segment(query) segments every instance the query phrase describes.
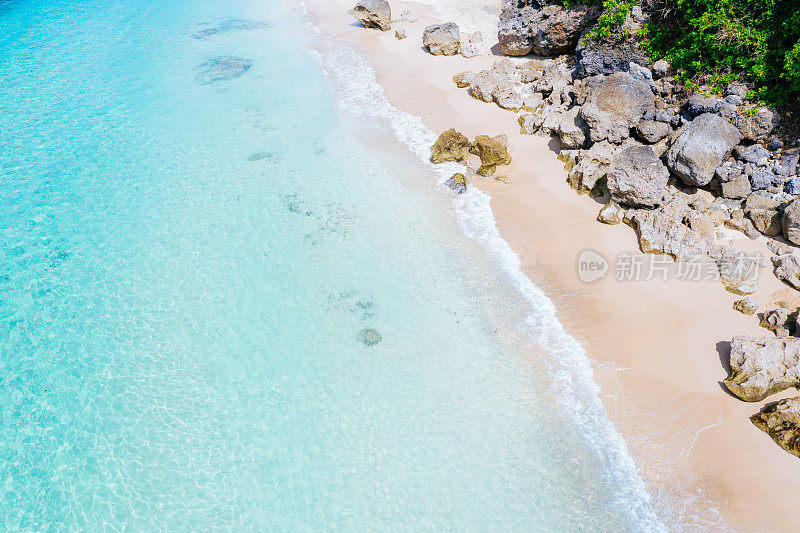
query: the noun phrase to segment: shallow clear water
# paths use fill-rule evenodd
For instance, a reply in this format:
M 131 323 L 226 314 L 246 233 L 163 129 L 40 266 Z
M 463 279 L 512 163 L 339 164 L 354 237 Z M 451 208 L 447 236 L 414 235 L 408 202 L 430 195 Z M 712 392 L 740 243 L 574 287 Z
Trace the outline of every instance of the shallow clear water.
M 308 52 L 304 17 L 276 0 L 0 1 L 0 446 L 0 529 L 275 529 L 414 529 L 617 530 L 641 528 L 649 505 L 615 484 L 617 463 L 601 454 L 554 398 L 551 377 L 536 363 L 545 353 L 509 340 L 526 311 L 512 281 L 477 242 L 464 236 L 431 169 L 388 136 L 386 125 L 344 109 L 317 56 Z M 368 347 L 359 334 L 369 327 L 380 333 L 381 342 Z

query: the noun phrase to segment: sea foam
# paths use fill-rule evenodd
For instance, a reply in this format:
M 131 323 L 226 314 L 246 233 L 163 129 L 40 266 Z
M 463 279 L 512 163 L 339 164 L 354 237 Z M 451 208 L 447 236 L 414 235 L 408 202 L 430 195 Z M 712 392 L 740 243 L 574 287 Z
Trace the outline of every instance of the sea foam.
M 553 396 L 580 434 L 602 470 L 599 474 L 611 493 L 613 508 L 628 521 L 630 531 L 667 531 L 653 509 L 650 497 L 620 434 L 608 416 L 599 397 L 599 387 L 594 380 L 591 361 L 582 345 L 566 331 L 558 319 L 555 304 L 523 273 L 520 258 L 500 234 L 490 204 L 490 196 L 471 185 L 466 192 L 453 200 L 453 214 L 466 235 L 482 243 L 492 258 L 530 305 L 525 322 L 519 326 L 543 351 L 548 358 L 544 365 L 550 374 Z M 360 48 L 345 41 L 315 52 L 328 77 L 337 81 L 335 94 L 339 105 L 349 113 L 385 122 L 395 137 L 420 159 L 436 175 L 441 186 L 455 172 L 463 171 L 463 167 L 454 163 L 438 165 L 429 164 L 430 148 L 438 136 L 423 124 L 421 118 L 399 110 L 391 104 L 377 80 L 366 53 Z

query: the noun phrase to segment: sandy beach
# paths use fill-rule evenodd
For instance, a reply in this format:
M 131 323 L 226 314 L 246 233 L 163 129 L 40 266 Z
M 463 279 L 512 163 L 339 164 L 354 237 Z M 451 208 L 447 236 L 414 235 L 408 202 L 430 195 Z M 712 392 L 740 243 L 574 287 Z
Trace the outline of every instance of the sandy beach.
M 480 134 L 506 134 L 512 146 L 513 164 L 499 170 L 513 179 L 510 185 L 487 179 L 473 183 L 492 196 L 492 207 L 502 235 L 521 256 L 526 274 L 555 301 L 562 323 L 589 351 L 606 408 L 625 439 L 662 519 L 674 529 L 721 528 L 722 523 L 737 531 L 796 531 L 795 513 L 800 492 L 800 461 L 776 446 L 767 435 L 753 426 L 749 419 L 763 404 L 747 404 L 729 395 L 720 383 L 726 376 L 727 343 L 734 335 L 765 335 L 756 318 L 744 316 L 731 308 L 738 297 L 725 291 L 720 282 L 676 280 L 674 264 L 663 280 L 660 271 L 648 277 L 646 261 L 639 281 L 616 280 L 615 267 L 621 257 L 641 257 L 635 234 L 628 226 L 606 226 L 595 221 L 601 204 L 570 189 L 562 163 L 556 159 L 555 140 L 519 134 L 516 114 L 473 99 L 453 83 L 452 76 L 463 71 L 485 69 L 500 57 L 488 53 L 474 58 L 430 56 L 420 45 L 424 25 L 453 20 L 466 31 L 482 31 L 487 50 L 497 41 L 491 24 L 500 8 L 481 2 L 442 2 L 437 10 L 420 2 L 392 2 L 395 20 L 404 11 L 412 11 L 418 22 L 397 22 L 390 33 L 363 29 L 347 12 L 354 0 L 305 0 L 311 20 L 321 31 L 365 48 L 392 105 L 421 118 L 436 134 L 453 127 L 472 138 Z M 577 274 L 577 257 L 588 248 L 607 258 L 611 267 L 605 279 L 592 284 L 582 283 Z M 788 290 L 766 271 L 755 296 L 762 304 L 775 298 L 775 292 Z M 740 247 L 769 257 L 765 243 L 732 233 Z M 407 39 L 396 40 L 393 29 L 406 29 Z M 792 390 L 770 401 L 794 395 Z

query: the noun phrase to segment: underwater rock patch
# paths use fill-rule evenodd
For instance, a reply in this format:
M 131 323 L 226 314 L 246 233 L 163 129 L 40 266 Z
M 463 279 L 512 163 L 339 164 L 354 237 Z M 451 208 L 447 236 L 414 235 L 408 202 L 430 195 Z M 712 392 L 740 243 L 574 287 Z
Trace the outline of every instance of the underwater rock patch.
M 222 34 L 234 31 L 249 31 L 273 27 L 271 24 L 259 21 L 242 19 L 228 19 L 215 26 L 201 30 L 192 35 L 193 38 L 202 40 L 210 38 L 216 35 Z
M 202 84 L 209 84 L 221 81 L 229 81 L 240 77 L 246 73 L 252 66 L 252 61 L 234 56 L 219 56 L 208 59 L 198 67 L 199 71 L 196 79 Z
M 365 345 L 369 347 L 373 346 L 377 344 L 382 341 L 382 337 L 375 329 L 369 328 L 365 328 L 360 331 L 358 337 L 361 342 Z

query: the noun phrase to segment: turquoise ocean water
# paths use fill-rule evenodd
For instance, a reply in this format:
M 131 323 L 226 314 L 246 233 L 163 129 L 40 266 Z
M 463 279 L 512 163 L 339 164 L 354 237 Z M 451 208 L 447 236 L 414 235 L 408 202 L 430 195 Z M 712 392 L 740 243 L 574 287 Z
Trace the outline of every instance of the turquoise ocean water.
M 630 531 L 660 529 L 625 447 L 601 408 L 585 354 L 557 323 L 551 303 L 519 272 L 515 257 L 498 238 L 484 196 L 474 190 L 456 201 L 422 157 L 432 134 L 385 102 L 360 52 L 315 34 L 298 8 L 275 0 L 140 0 L 0 0 L 0 530 L 425 530 Z M 365 345 L 363 330 L 378 331 L 380 343 Z

